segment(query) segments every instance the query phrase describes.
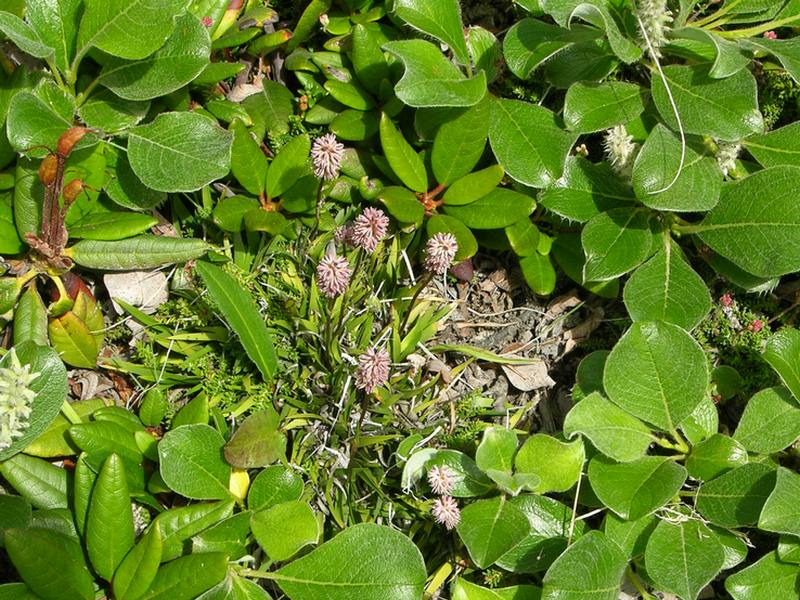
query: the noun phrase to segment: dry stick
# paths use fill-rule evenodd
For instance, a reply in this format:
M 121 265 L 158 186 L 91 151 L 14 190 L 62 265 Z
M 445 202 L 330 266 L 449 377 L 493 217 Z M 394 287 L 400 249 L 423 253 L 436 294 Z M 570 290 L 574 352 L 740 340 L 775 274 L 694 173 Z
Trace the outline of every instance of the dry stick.
M 637 13 L 636 18 L 647 46 L 666 91 L 677 122 L 681 143 L 681 156 L 677 172 L 670 183 L 666 186 L 660 189 L 649 192 L 649 195 L 654 195 L 669 190 L 677 181 L 684 167 L 686 151 L 686 142 L 685 135 L 680 115 L 667 79 L 664 74 L 657 55 L 639 15 Z

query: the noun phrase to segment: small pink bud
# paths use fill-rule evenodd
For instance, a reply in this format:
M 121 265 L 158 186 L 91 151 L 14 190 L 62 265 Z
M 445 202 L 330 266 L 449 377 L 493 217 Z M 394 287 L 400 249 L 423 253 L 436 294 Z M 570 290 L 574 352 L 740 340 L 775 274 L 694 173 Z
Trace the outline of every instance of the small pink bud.
M 776 32 L 771 30 L 769 31 L 764 32 L 763 37 L 767 39 L 774 40 L 776 40 L 778 36 Z
M 750 325 L 748 326 L 748 330 L 755 332 L 759 332 L 761 331 L 763 327 L 763 322 L 759 319 L 754 319 Z
M 723 306 L 728 307 L 732 306 L 733 300 L 731 296 L 732 295 L 725 293 L 727 294 L 723 294 L 720 298 L 720 302 Z
M 204 26 L 208 28 L 209 28 L 213 25 L 213 21 L 211 17 L 209 16 L 204 16 L 201 21 Z

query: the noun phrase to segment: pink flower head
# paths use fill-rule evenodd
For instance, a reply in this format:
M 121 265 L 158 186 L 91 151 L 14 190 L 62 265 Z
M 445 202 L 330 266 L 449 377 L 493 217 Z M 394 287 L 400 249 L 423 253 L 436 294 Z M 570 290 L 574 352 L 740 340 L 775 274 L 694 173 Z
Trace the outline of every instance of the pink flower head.
M 345 149 L 344 145 L 338 142 L 334 134 L 329 133 L 316 139 L 312 145 L 311 156 L 314 172 L 317 177 L 327 180 L 332 180 L 338 178 L 340 165 Z
M 201 20 L 202 24 L 206 27 L 208 28 L 212 26 L 213 25 L 213 21 L 211 17 L 209 16 L 204 16 Z
M 452 491 L 454 483 L 453 479 L 454 474 L 448 466 L 444 465 L 440 466 L 433 466 L 428 471 L 428 481 L 433 492 L 439 495 L 448 495 Z
M 352 227 L 352 239 L 354 244 L 362 248 L 369 253 L 373 253 L 382 239 L 384 238 L 387 232 L 389 223 L 389 219 L 383 211 L 376 208 L 368 207 L 356 218 Z
M 320 291 L 327 296 L 332 298 L 342 293 L 348 287 L 352 273 L 346 258 L 338 256 L 334 254 L 329 254 L 319 261 L 317 269 L 317 281 Z
M 449 531 L 458 525 L 460 521 L 460 511 L 456 502 L 451 496 L 443 496 L 434 502 L 431 512 L 437 522 L 445 526 Z
M 778 39 L 777 33 L 771 30 L 769 31 L 764 32 L 763 37 L 767 39 L 774 40 Z
M 759 332 L 763 329 L 763 324 L 761 320 L 756 318 L 752 322 L 748 327 L 749 330 L 755 332 Z
M 725 293 L 727 294 L 723 294 L 720 298 L 720 302 L 723 306 L 728 307 L 732 306 L 733 300 L 731 296 L 732 295 Z
M 450 233 L 437 233 L 429 239 L 426 245 L 424 265 L 426 270 L 437 275 L 443 275 L 451 265 L 458 249 L 458 243 L 456 237 Z
M 353 223 L 347 223 L 347 224 L 337 227 L 334 232 L 334 241 L 338 244 L 345 244 L 349 247 L 354 247 L 353 238 Z
M 390 362 L 389 354 L 385 348 L 380 349 L 370 348 L 358 357 L 358 366 L 355 377 L 355 386 L 369 394 L 387 382 L 389 374 Z

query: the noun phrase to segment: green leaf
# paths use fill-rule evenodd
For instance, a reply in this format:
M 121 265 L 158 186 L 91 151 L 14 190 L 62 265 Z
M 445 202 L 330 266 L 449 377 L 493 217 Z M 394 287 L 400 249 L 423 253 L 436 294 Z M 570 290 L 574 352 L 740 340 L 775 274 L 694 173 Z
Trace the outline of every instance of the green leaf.
M 748 462 L 747 449 L 737 440 L 721 434 L 715 434 L 693 447 L 686 461 L 686 467 L 688 472 L 693 478 L 708 481 L 738 466 Z
M 281 465 L 272 465 L 260 471 L 251 484 L 248 491 L 247 504 L 251 510 L 266 509 L 281 503 L 301 499 L 304 487 L 303 480 L 296 472 L 289 468 Z
M 523 257 L 528 257 L 539 254 L 538 250 L 542 239 L 538 228 L 530 219 L 526 217 L 505 228 L 505 232 L 511 247 L 518 256 Z
M 237 560 L 245 555 L 249 544 L 251 511 L 243 511 L 222 521 L 191 538 L 191 545 L 193 553 L 208 552 L 223 552 L 228 555 L 230 560 Z
M 486 92 L 486 76 L 482 70 L 471 78 L 466 78 L 458 68 L 442 54 L 438 47 L 425 40 L 416 39 L 389 42 L 382 45 L 385 50 L 398 57 L 405 67 L 405 72 L 394 88 L 398 99 L 410 107 L 463 107 L 475 105 L 483 98 Z
M 800 167 L 800 122 L 794 122 L 783 127 L 770 131 L 765 134 L 751 136 L 742 141 L 743 145 L 752 156 L 765 168 L 784 165 Z
M 672 524 L 668 521 L 661 521 L 651 535 L 645 553 L 645 561 L 648 575 L 653 581 L 657 589 L 677 594 L 681 598 L 688 600 L 695 600 L 700 592 L 719 572 L 723 566 L 725 558 L 722 544 L 709 528 L 698 521 L 692 519 Z
M 800 364 L 797 359 L 800 348 L 800 331 L 792 328 L 784 328 L 772 335 L 768 342 L 762 357 L 769 363 L 792 393 L 796 402 L 800 402 Z
M 32 28 L 43 42 L 54 49 L 54 63 L 62 73 L 66 73 L 74 54 L 80 14 L 83 3 L 78 0 L 26 0 L 25 5 L 25 18 Z
M 4 11 L 0 11 L 0 31 L 19 47 L 24 52 L 36 58 L 46 58 L 54 55 L 54 49 L 45 43 L 36 31 L 14 14 Z
M 604 375 L 604 386 L 610 399 L 623 409 L 662 430 L 672 431 L 695 410 L 705 396 L 709 378 L 706 356 L 701 347 L 690 335 L 676 325 L 662 322 L 640 322 L 634 324 L 617 342 L 607 360 Z
M 148 56 L 161 47 L 175 28 L 175 18 L 188 6 L 188 0 L 85 0 L 86 7 L 81 19 L 77 43 L 77 58 L 81 59 L 92 46 L 114 56 L 129 59 L 140 59 Z
M 633 120 L 643 112 L 647 98 L 644 90 L 639 85 L 617 81 L 609 81 L 600 84 L 579 82 L 570 86 L 565 96 L 563 118 L 567 128 L 578 133 L 590 133 L 604 130 Z
M 465 545 L 473 562 L 481 569 L 487 568 L 526 537 L 530 529 L 528 518 L 521 510 L 501 496 L 494 498 L 476 501 L 461 510 L 461 520 L 457 527 L 458 534 Z
M 428 236 L 431 237 L 437 233 L 450 233 L 455 236 L 458 244 L 458 249 L 454 257 L 454 263 L 457 263 L 473 256 L 478 252 L 478 243 L 470 229 L 460 220 L 451 216 L 441 215 L 435 215 L 427 220 L 426 229 Z
M 384 154 L 393 171 L 405 185 L 417 192 L 427 192 L 427 174 L 422 160 L 384 112 L 380 122 L 380 139 Z
M 159 191 L 171 192 L 194 191 L 215 180 L 225 176 L 230 169 L 232 135 L 201 114 L 185 112 L 170 112 L 160 114 L 153 122 L 130 129 L 128 136 L 128 156 L 132 169 L 145 185 Z
M 636 200 L 631 190 L 613 170 L 607 162 L 595 164 L 580 156 L 568 156 L 562 176 L 539 194 L 539 201 L 542 206 L 564 218 L 582 223 L 607 210 L 630 205 Z
M 484 471 L 493 470 L 511 473 L 513 469 L 513 459 L 517 449 L 517 437 L 515 433 L 503 427 L 493 426 L 484 430 L 482 439 L 475 453 L 475 461 L 479 468 Z
M 182 555 L 192 537 L 222 520 L 231 516 L 234 504 L 233 499 L 219 502 L 196 504 L 164 511 L 158 515 L 151 525 L 149 529 L 157 527 L 161 530 L 162 549 L 161 561 L 164 562 L 172 560 Z
M 223 231 L 234 232 L 241 231 L 244 227 L 244 216 L 251 211 L 258 209 L 260 205 L 259 201 L 255 198 L 247 196 L 236 195 L 220 199 L 213 211 L 213 220 Z
M 110 241 L 124 239 L 145 232 L 158 223 L 158 219 L 150 215 L 130 212 L 116 212 L 104 212 L 90 213 L 69 227 L 70 238 L 77 239 L 104 240 Z
M 616 600 L 619 593 L 622 577 L 628 563 L 627 558 L 615 543 L 609 540 L 600 531 L 591 531 L 572 544 L 550 567 L 544 577 L 542 600 L 585 600 L 589 598 L 593 600 Z
M 603 530 L 607 538 L 617 544 L 626 554 L 630 558 L 638 558 L 644 555 L 646 549 L 647 541 L 659 522 L 655 515 L 649 515 L 636 520 L 629 521 L 620 518 L 611 512 L 607 512 L 603 524 Z
M 469 56 L 465 40 L 461 16 L 460 3 L 456 0 L 445 0 L 435 6 L 425 0 L 397 0 L 394 4 L 394 9 L 397 15 L 412 27 L 443 42 L 452 50 L 457 60 L 462 64 L 469 64 Z
M 774 56 L 785 70 L 796 82 L 800 82 L 800 54 L 797 42 L 794 38 L 782 40 L 772 40 L 765 38 L 755 38 L 740 39 L 739 44 L 747 50 L 765 52 Z M 776 19 L 790 18 L 795 21 L 797 20 L 797 3 L 791 1 L 786 3 L 780 14 L 776 15 Z
M 272 575 L 289 598 L 293 600 L 319 600 L 322 596 L 328 600 L 349 600 L 357 596 L 359 600 L 417 600 L 421 597 L 426 578 L 426 571 L 420 551 L 405 535 L 391 528 L 371 523 L 363 523 L 349 527 L 310 553 L 288 564 Z
M 133 171 L 128 160 L 126 153 L 112 152 L 107 147 L 107 165 L 111 171 L 111 179 L 105 184 L 105 192 L 117 205 L 134 210 L 148 210 L 156 207 L 166 200 L 166 193 L 154 190 L 145 186 Z
M 0 252 L 7 255 L 16 254 L 22 252 L 26 247 L 19 236 L 15 224 L 13 210 L 13 192 L 9 191 L 7 192 L 0 192 Z
M 567 156 L 575 141 L 576 135 L 562 130 L 553 112 L 540 106 L 516 100 L 496 99 L 492 104 L 491 116 L 489 128 L 489 140 L 495 156 L 510 177 L 524 184 L 534 187 L 545 187 L 552 184 L 561 177 Z
M 174 31 L 166 41 L 155 53 L 137 57 L 129 57 L 137 60 L 110 59 L 103 65 L 98 82 L 122 98 L 135 101 L 149 100 L 178 90 L 196 78 L 204 69 L 209 62 L 211 44 L 207 28 L 195 17 L 190 14 L 185 14 L 177 18 Z
M 734 600 L 755 600 L 774 599 L 787 600 L 795 598 L 798 592 L 798 576 L 800 572 L 800 566 L 781 562 L 775 551 L 768 553 L 755 563 L 728 577 L 725 582 L 725 588 L 730 594 Z
M 546 434 L 536 434 L 529 437 L 518 451 L 515 460 L 515 469 L 517 473 L 535 474 L 541 482 L 532 490 L 536 493 L 564 492 L 570 489 L 578 480 L 582 471 L 585 458 L 585 453 L 582 439 L 566 443 Z
M 614 460 L 622 462 L 631 462 L 643 457 L 654 438 L 650 430 L 644 423 L 607 400 L 599 392 L 593 392 L 584 398 L 571 409 L 564 420 L 563 431 L 566 436 L 571 437 L 578 433 L 587 437 L 598 450 Z
M 283 147 L 272 162 L 266 177 L 266 188 L 269 198 L 275 198 L 280 196 L 290 189 L 298 180 L 310 173 L 310 168 L 308 159 L 311 148 L 310 138 L 306 135 L 301 135 L 294 138 Z
M 448 185 L 469 174 L 482 156 L 488 134 L 491 101 L 487 94 L 482 101 L 462 111 L 451 119 L 441 124 L 435 136 L 431 154 L 431 164 L 434 176 L 440 185 Z
M 746 406 L 733 437 L 741 443 L 748 451 L 764 454 L 776 453 L 791 445 L 800 435 L 800 410 L 788 389 L 781 387 L 775 387 L 761 390 L 751 397 Z
M 501 588 L 490 588 L 482 587 L 460 578 L 456 580 L 451 589 L 451 596 L 452 600 L 540 600 L 541 590 L 533 586 L 527 585 L 513 586 Z
M 183 262 L 197 258 L 205 254 L 208 248 L 207 242 L 201 240 L 145 235 L 117 241 L 103 241 L 85 240 L 77 243 L 65 252 L 78 264 L 88 268 L 107 270 L 137 270 L 153 268 L 167 264 Z
M 682 144 L 679 137 L 661 124 L 657 124 L 648 137 L 636 158 L 633 169 L 632 182 L 636 195 L 645 205 L 658 210 L 685 212 L 695 212 L 711 210 L 717 203 L 721 192 L 723 175 L 714 156 L 709 155 L 698 138 L 689 138 L 685 146 L 685 156 L 681 167 Z M 680 168 L 680 175 L 675 178 Z
M 0 463 L 21 451 L 44 432 L 59 414 L 61 407 L 67 396 L 67 377 L 66 370 L 57 352 L 50 347 L 40 346 L 30 340 L 15 346 L 15 352 L 20 365 L 28 365 L 29 372 L 39 374 L 29 385 L 29 389 L 35 393 L 28 419 L 28 427 L 11 444 L 0 451 Z M 7 353 L 0 361 L 0 367 L 6 367 L 11 364 L 11 356 Z
M 263 467 L 278 461 L 285 456 L 286 448 L 286 436 L 278 429 L 279 423 L 279 417 L 271 408 L 249 415 L 241 424 L 224 448 L 224 455 L 227 462 L 232 466 L 245 469 Z
M 545 62 L 543 66 L 545 76 L 547 81 L 557 88 L 564 89 L 579 81 L 601 81 L 617 67 L 618 62 L 608 49 L 608 45 L 601 40 L 572 44 Z
M 95 484 L 88 510 L 86 529 L 86 541 L 89 557 L 97 574 L 107 581 L 111 581 L 117 568 L 134 544 L 134 527 L 132 509 L 125 477 L 125 469 L 122 461 L 116 454 L 112 454 L 106 459 Z
M 14 345 L 19 346 L 26 342 L 32 342 L 42 346 L 49 345 L 47 329 L 47 311 L 35 286 L 29 286 L 19 298 L 14 315 Z
M 570 29 L 566 29 L 532 18 L 526 18 L 519 21 L 509 29 L 504 38 L 503 45 L 503 52 L 505 60 L 511 72 L 521 79 L 528 79 L 535 69 L 575 42 L 593 40 L 601 35 L 596 30 L 586 27 L 577 26 Z
M 336 116 L 331 122 L 329 128 L 338 138 L 348 141 L 363 141 L 377 134 L 379 130 L 379 119 L 377 115 L 377 111 L 364 112 L 351 109 L 346 109 Z
M 253 515 L 250 522 L 252 531 L 258 543 L 266 552 L 270 560 L 280 562 L 289 559 L 305 546 L 316 543 L 320 534 L 318 522 L 314 513 L 306 502 L 298 501 L 289 501 L 261 510 Z
M 719 203 L 696 228 L 702 241 L 718 253 L 749 273 L 761 277 L 774 277 L 800 270 L 800 216 L 795 209 L 795 192 L 800 184 L 800 168 L 783 166 L 765 169 L 727 186 L 723 189 Z
M 0 548 L 4 545 L 4 529 L 16 528 L 23 529 L 30 525 L 32 514 L 31 504 L 26 500 L 20 496 L 9 494 L 0 495 Z M 4 597 L 0 592 L 0 598 Z
M 402 223 L 421 223 L 424 217 L 424 207 L 414 194 L 404 187 L 396 186 L 389 186 L 382 189 L 377 199 L 383 203 L 390 215 Z
M 0 600 L 41 600 L 41 598 L 33 593 L 24 583 L 8 583 L 6 584 L 0 584 Z
M 623 293 L 625 305 L 633 321 L 663 321 L 675 324 L 684 329 L 691 330 L 701 322 L 711 308 L 711 298 L 705 282 L 691 267 L 686 261 L 679 246 L 670 238 L 665 236 L 663 247 L 650 259 L 636 270 L 626 284 Z
M 197 396 L 182 407 L 172 420 L 170 428 L 174 429 L 182 425 L 197 424 L 208 424 L 209 416 L 208 400 L 206 396 L 201 394 Z
M 776 485 L 764 504 L 758 520 L 758 528 L 765 531 L 794 535 L 800 535 L 800 524 L 798 506 L 800 506 L 800 475 L 782 467 L 777 470 Z
M 743 69 L 750 64 L 751 58 L 745 54 L 739 44 L 734 41 L 727 40 L 712 32 L 698 27 L 688 27 L 679 29 L 673 29 L 670 33 L 670 38 L 687 39 L 699 42 L 705 45 L 711 45 L 715 53 L 715 59 L 709 71 L 710 76 L 716 79 L 723 79 L 733 75 Z
M 604 281 L 617 278 L 621 275 L 635 268 L 646 259 L 650 251 L 653 237 L 650 228 L 650 213 L 632 208 L 616 208 L 599 214 L 592 218 L 582 230 L 581 241 L 586 258 L 583 273 L 583 281 Z
M 212 299 L 221 311 L 223 317 L 237 335 L 248 356 L 258 368 L 265 381 L 271 381 L 277 369 L 277 359 L 270 334 L 256 304 L 248 293 L 242 289 L 234 279 L 219 268 L 208 263 L 201 262 L 195 267 L 206 285 Z
M 572 521 L 572 510 L 557 500 L 545 496 L 527 494 L 510 498 L 509 502 L 518 508 L 527 516 L 530 526 L 530 530 L 527 536 L 495 562 L 498 567 L 517 573 L 536 573 L 546 570 L 559 555 L 566 549 Z M 588 531 L 584 521 L 575 521 L 572 533 L 573 539 L 577 539 Z
M 352 59 L 354 69 L 360 83 L 364 85 L 369 92 L 374 93 L 378 92 L 382 80 L 389 78 L 389 68 L 380 46 L 385 37 L 379 27 L 373 24 L 357 24 L 352 30 Z
M 702 484 L 697 493 L 696 508 L 710 523 L 726 528 L 735 528 L 755 524 L 758 520 L 762 508 L 773 489 L 776 478 L 775 469 L 765 464 L 757 463 L 749 463 L 735 468 L 708 482 Z
M 443 207 L 446 214 L 457 219 L 472 229 L 500 229 L 511 225 L 529 216 L 534 210 L 536 206 L 536 200 L 530 196 L 508 189 L 498 187 L 476 201 L 466 205 L 457 206 L 447 205 Z
M 154 523 L 145 533 L 136 545 L 125 557 L 114 574 L 113 583 L 114 596 L 120 600 L 136 600 L 144 594 L 150 586 L 157 572 L 161 561 L 162 549 L 161 531 L 158 524 Z
M 72 125 L 70 118 L 66 116 L 33 92 L 21 91 L 13 96 L 9 105 L 6 127 L 9 142 L 17 152 L 26 153 L 38 146 L 45 146 L 54 149 L 59 136 Z M 39 156 L 43 155 L 42 149 L 36 149 Z
M 10 529 L 5 531 L 5 545 L 11 561 L 26 584 L 36 595 L 44 600 L 61 600 L 68 598 L 78 600 L 93 600 L 95 596 L 93 581 L 84 561 L 82 549 L 77 541 L 61 533 L 49 529 L 31 528 L 29 529 Z
M 151 104 L 145 101 L 128 100 L 118 97 L 108 89 L 101 89 L 90 96 L 78 109 L 78 115 L 88 126 L 112 133 L 127 129 L 137 124 L 146 117 Z
M 227 573 L 228 567 L 227 555 L 220 553 L 199 553 L 181 557 L 163 565 L 158 571 L 148 591 L 140 600 L 193 600 L 201 594 L 224 579 Z
M 445 205 L 452 206 L 459 206 L 469 204 L 488 194 L 495 189 L 502 180 L 505 173 L 500 165 L 494 165 L 484 169 L 470 173 L 458 179 L 452 183 L 445 192 L 442 198 Z
M 230 466 L 225 463 L 222 457 L 222 449 L 225 443 L 220 433 L 208 425 L 197 424 L 183 426 L 168 432 L 159 443 L 158 448 L 160 473 L 165 483 L 175 492 L 192 499 L 224 499 L 229 497 Z
M 68 472 L 41 459 L 32 457 L 22 454 L 18 454 L 0 463 L 0 473 L 5 479 L 20 495 L 28 500 L 34 507 L 42 509 L 57 508 L 66 508 L 68 504 L 67 496 L 68 482 Z
M 234 135 L 232 146 L 232 152 L 231 169 L 232 173 L 243 187 L 251 194 L 257 196 L 266 190 L 266 179 L 268 167 L 267 159 L 259 145 L 243 122 L 237 119 L 232 122 L 230 128 Z
M 266 232 L 272 235 L 279 235 L 285 232 L 288 225 L 287 219 L 279 212 L 265 210 L 260 207 L 250 211 L 244 215 L 244 221 L 245 229 L 249 231 L 261 231 Z
M 649 456 L 627 463 L 616 463 L 604 456 L 597 456 L 590 461 L 587 470 L 589 481 L 597 497 L 611 510 L 625 520 L 636 520 L 653 512 L 668 502 L 679 491 L 686 479 L 687 473 L 684 468 L 667 457 Z
M 119 424 L 109 421 L 91 421 L 70 426 L 69 434 L 75 444 L 88 455 L 84 460 L 95 472 L 99 472 L 105 459 L 112 454 L 117 454 L 125 463 L 125 473 L 129 489 L 135 492 L 144 489 L 144 474 L 142 468 L 143 455 L 135 441 L 133 432 Z
M 375 101 L 366 90 L 353 82 L 345 82 L 334 79 L 331 79 L 325 82 L 324 87 L 333 98 L 342 104 L 350 108 L 361 111 L 367 111 L 375 107 Z
M 90 499 L 93 488 L 97 478 L 97 472 L 90 467 L 87 453 L 81 453 L 77 460 L 72 485 L 72 493 L 73 495 L 72 504 L 75 526 L 82 537 L 85 533 L 85 530 Z
M 708 135 L 726 141 L 737 141 L 753 133 L 761 133 L 764 129 L 763 117 L 758 109 L 756 82 L 752 74 L 746 68 L 725 79 L 714 79 L 709 76 L 709 67 L 705 65 L 686 66 L 670 65 L 663 68 L 663 72 L 673 96 L 685 133 Z M 660 77 L 654 77 L 652 83 L 653 100 L 662 118 L 669 128 L 678 131 L 678 124 L 667 91 Z
M 264 133 L 271 132 L 278 134 L 288 133 L 290 128 L 289 123 L 290 118 L 294 113 L 294 97 L 292 93 L 287 87 L 269 79 L 263 79 L 261 93 L 252 95 L 245 99 L 242 104 L 250 115 L 253 120 L 257 137 L 263 138 Z
M 254 581 L 232 574 L 229 570 L 228 576 L 221 582 L 197 598 L 197 600 L 271 600 L 271 598 L 264 589 Z
M 581 243 L 580 235 L 576 233 L 561 233 L 554 242 L 551 250 L 551 254 L 561 268 L 568 277 L 585 288 L 602 297 L 616 299 L 619 294 L 619 280 L 615 279 L 599 282 L 583 282 L 583 271 L 585 264 L 585 257 Z

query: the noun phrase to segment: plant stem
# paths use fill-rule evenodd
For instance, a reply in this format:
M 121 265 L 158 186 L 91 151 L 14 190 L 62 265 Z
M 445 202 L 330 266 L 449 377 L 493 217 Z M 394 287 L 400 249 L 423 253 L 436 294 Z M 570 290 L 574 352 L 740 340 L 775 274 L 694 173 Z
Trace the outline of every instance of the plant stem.
M 716 33 L 721 37 L 728 39 L 738 39 L 756 36 L 768 31 L 787 25 L 800 20 L 800 15 L 794 15 L 781 19 L 772 21 L 756 26 L 748 28 L 725 31 L 717 31 Z
M 629 565 L 626 572 L 629 579 L 632 583 L 642 598 L 642 600 L 652 600 L 655 598 L 649 594 L 638 576 Z
M 61 411 L 67 420 L 72 424 L 77 424 L 82 423 L 82 419 L 71 405 L 68 400 L 64 400 L 63 405 L 62 403 Z
M 736 7 L 743 0 L 732 0 L 731 2 L 727 3 L 720 9 L 709 15 L 690 24 L 692 27 L 703 27 L 709 23 L 713 23 Z

